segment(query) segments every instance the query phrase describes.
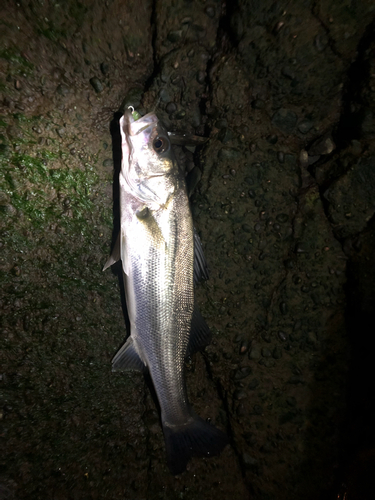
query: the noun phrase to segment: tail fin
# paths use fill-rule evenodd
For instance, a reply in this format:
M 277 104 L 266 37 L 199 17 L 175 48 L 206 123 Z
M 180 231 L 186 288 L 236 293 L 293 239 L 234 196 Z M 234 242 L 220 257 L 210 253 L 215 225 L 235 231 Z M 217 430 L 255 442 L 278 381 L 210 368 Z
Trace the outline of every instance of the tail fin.
M 163 426 L 167 455 L 167 460 L 170 471 L 174 475 L 182 473 L 186 468 L 186 466 L 191 457 L 196 456 L 210 457 L 219 454 L 228 443 L 228 439 L 225 433 L 213 426 L 209 424 L 199 417 L 195 417 L 194 420 L 185 425 L 176 427 Z

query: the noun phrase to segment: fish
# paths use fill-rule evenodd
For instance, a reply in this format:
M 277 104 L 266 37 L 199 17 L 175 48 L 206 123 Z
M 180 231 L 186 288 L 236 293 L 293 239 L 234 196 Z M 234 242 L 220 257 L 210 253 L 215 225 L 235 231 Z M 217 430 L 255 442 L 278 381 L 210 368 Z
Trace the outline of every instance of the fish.
M 130 325 L 130 336 L 114 357 L 112 363 L 112 370 L 136 370 L 150 375 L 157 395 L 169 469 L 173 475 L 182 473 L 193 456 L 206 457 L 218 455 L 229 442 L 226 434 L 197 415 L 188 401 L 184 368 L 186 357 L 201 349 L 211 341 L 211 333 L 194 301 L 194 285 L 202 278 L 207 278 L 207 267 L 199 235 L 194 229 L 183 169 L 178 164 L 173 153 L 172 139 L 154 112 L 142 116 L 128 108 L 120 120 L 122 159 L 119 177 L 120 201 L 120 232 L 113 252 L 104 269 L 121 259 L 125 290 L 125 296 Z

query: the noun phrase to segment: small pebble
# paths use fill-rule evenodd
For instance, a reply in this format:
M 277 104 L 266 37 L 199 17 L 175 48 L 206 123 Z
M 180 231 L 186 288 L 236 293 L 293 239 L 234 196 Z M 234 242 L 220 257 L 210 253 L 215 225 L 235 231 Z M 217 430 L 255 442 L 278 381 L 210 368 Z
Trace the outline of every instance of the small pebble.
M 256 360 L 261 358 L 261 351 L 259 346 L 257 345 L 252 345 L 251 349 L 249 353 L 249 359 L 251 359 Z
M 287 214 L 283 213 L 276 215 L 276 220 L 281 223 L 284 223 L 288 221 L 289 217 Z
M 162 88 L 161 90 L 160 88 L 159 94 L 158 94 L 161 101 L 166 103 L 173 104 L 175 103 L 169 103 L 170 99 L 170 95 L 169 93 L 166 89 Z M 168 111 L 167 111 L 168 113 L 170 112 Z
M 293 131 L 296 125 L 297 121 L 297 115 L 290 109 L 281 108 L 275 112 L 272 118 L 272 122 L 281 130 L 289 135 Z
M 186 115 L 186 111 L 183 109 L 182 109 L 178 111 L 175 116 L 176 119 L 181 119 L 185 117 Z
M 275 363 L 274 359 L 268 358 L 262 358 L 259 362 L 259 364 L 265 366 L 266 368 L 270 368 L 274 367 L 276 363 Z
M 235 391 L 233 397 L 235 398 L 233 399 L 240 400 L 245 399 L 247 396 L 246 392 L 242 389 L 240 389 Z
M 278 136 L 274 134 L 267 136 L 266 140 L 271 144 L 273 145 L 277 143 L 278 139 Z
M 103 166 L 106 167 L 113 167 L 113 159 L 108 158 L 103 161 Z
M 174 31 L 170 31 L 167 37 L 167 38 L 170 42 L 175 43 L 181 40 L 183 34 L 182 30 L 176 30 Z
M 286 315 L 288 311 L 288 307 L 286 303 L 285 302 L 281 302 L 280 305 L 280 312 L 284 315 Z
M 308 152 L 309 156 L 313 156 L 326 155 L 330 154 L 335 148 L 336 146 L 331 135 L 325 135 L 325 136 L 318 138 L 311 146 Z
M 254 110 L 255 109 L 264 109 L 265 107 L 265 102 L 263 100 L 259 99 L 255 99 L 251 104 Z
M 205 72 L 201 71 L 198 71 L 196 75 L 196 79 L 198 83 L 202 85 L 204 84 L 206 79 L 206 75 Z
M 100 65 L 101 72 L 104 74 L 102 75 L 104 75 L 108 74 L 109 70 L 109 64 L 105 62 L 102 62 Z
M 281 71 L 282 75 L 290 79 L 291 80 L 295 80 L 296 76 L 294 71 L 288 66 L 284 66 Z
M 299 157 L 299 162 L 301 167 L 305 168 L 308 166 L 309 162 L 309 158 L 308 154 L 305 150 L 301 150 Z
M 258 379 L 255 378 L 249 383 L 248 388 L 248 389 L 253 390 L 258 387 L 260 383 Z
M 250 468 L 251 468 L 258 465 L 258 460 L 255 458 L 246 453 L 243 453 L 242 457 L 245 467 Z
M 19 277 L 21 274 L 21 270 L 19 266 L 18 265 L 14 265 L 12 269 L 12 271 L 11 271 L 14 276 Z
M 89 80 L 96 93 L 101 93 L 103 90 L 103 86 L 101 81 L 96 77 L 94 77 Z
M 301 283 L 302 281 L 302 280 L 298 275 L 294 275 L 292 278 L 294 284 L 297 285 Z
M 279 163 L 282 163 L 280 164 L 284 163 L 284 153 L 281 151 L 280 150 L 277 154 L 277 156 Z
M 287 340 L 287 336 L 286 333 L 285 333 L 282 331 L 278 331 L 278 336 L 280 340 L 284 342 L 285 341 Z
M 309 120 L 302 120 L 298 125 L 298 129 L 301 133 L 305 134 L 309 132 L 313 126 L 313 123 Z
M 262 351 L 261 352 L 263 357 L 271 357 L 272 355 L 271 351 L 267 348 L 262 348 Z
M 223 119 L 219 119 L 221 120 L 217 120 L 215 124 L 216 128 L 220 129 L 224 129 L 227 128 L 228 124 L 227 120 Z
M 169 114 L 173 114 L 177 109 L 177 107 L 175 103 L 173 102 L 169 102 L 166 107 L 166 112 Z
M 263 408 L 259 405 L 254 405 L 253 407 L 254 413 L 258 415 L 262 415 L 263 411 Z
M 61 95 L 64 96 L 68 95 L 70 93 L 70 89 L 67 85 L 63 84 L 61 84 L 56 88 L 56 92 Z
M 245 340 L 241 342 L 240 349 L 240 354 L 245 354 L 248 350 L 249 345 L 248 341 Z
M 245 378 L 251 374 L 252 370 L 250 366 L 245 366 L 243 367 L 242 367 L 238 370 L 235 372 L 234 379 L 237 380 L 241 380 Z
M 213 18 L 215 17 L 215 8 L 211 6 L 207 6 L 209 7 L 206 7 L 205 12 L 208 17 Z
M 250 198 L 254 199 L 256 195 L 254 190 L 249 190 L 248 193 Z
M 218 135 L 218 139 L 224 144 L 228 143 L 232 138 L 232 133 L 229 128 L 222 128 L 219 133 Z
M 323 52 L 327 46 L 328 44 L 328 37 L 324 34 L 320 34 L 315 36 L 314 44 L 318 52 Z
M 177 74 L 171 76 L 171 83 L 174 85 L 178 85 L 181 81 L 181 75 Z

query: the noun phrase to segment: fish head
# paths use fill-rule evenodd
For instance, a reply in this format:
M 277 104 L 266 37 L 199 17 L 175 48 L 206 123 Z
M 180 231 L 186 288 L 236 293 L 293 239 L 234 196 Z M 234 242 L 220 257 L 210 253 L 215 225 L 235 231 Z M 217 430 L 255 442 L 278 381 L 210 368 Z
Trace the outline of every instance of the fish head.
M 122 158 L 121 173 L 133 195 L 146 204 L 155 203 L 159 205 L 164 203 L 169 194 L 164 191 L 172 189 L 171 182 L 166 189 L 165 179 L 178 171 L 178 167 L 176 163 L 167 132 L 154 113 L 149 113 L 136 120 L 128 109 L 120 120 L 120 126 L 122 141 Z

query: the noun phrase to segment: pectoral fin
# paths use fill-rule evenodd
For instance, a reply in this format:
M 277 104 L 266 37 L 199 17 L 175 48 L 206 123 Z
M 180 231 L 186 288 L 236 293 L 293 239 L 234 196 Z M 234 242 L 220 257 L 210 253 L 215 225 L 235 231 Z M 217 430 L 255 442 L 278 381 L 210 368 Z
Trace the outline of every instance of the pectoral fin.
M 120 232 L 121 237 L 120 235 L 119 237 L 120 241 L 120 254 L 122 262 L 123 270 L 126 275 L 129 276 L 130 259 L 127 252 L 128 252 L 128 248 L 126 244 L 126 240 L 125 233 L 122 229 Z
M 132 370 L 136 371 L 145 372 L 146 370 L 146 366 L 141 360 L 139 356 L 134 347 L 133 340 L 130 336 L 125 343 L 120 349 L 115 356 L 112 361 L 112 371 Z

